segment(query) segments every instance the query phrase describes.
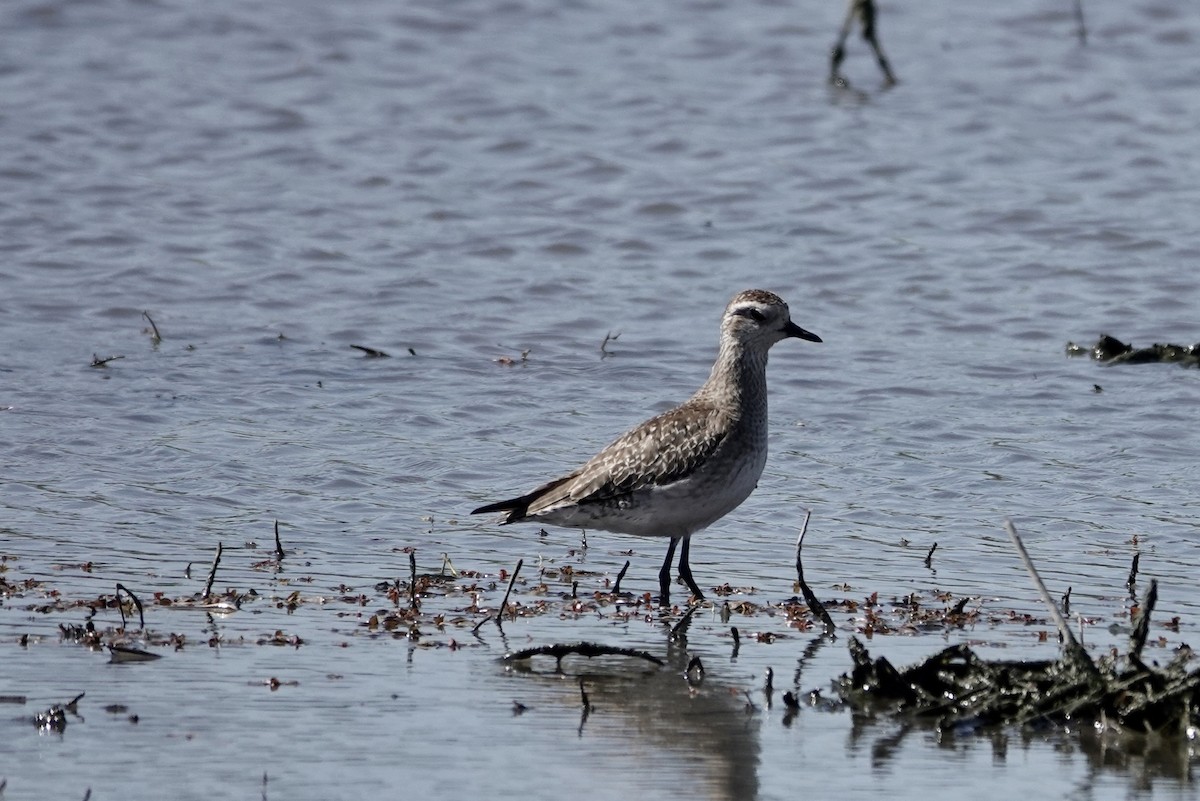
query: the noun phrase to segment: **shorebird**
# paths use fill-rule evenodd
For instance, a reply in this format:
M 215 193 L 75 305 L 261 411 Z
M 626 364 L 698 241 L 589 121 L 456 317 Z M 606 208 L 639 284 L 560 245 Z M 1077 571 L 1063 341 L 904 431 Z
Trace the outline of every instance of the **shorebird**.
M 723 312 L 719 352 L 707 381 L 687 401 L 630 429 L 574 471 L 546 483 L 524 495 L 474 509 L 472 513 L 505 512 L 502 524 L 525 522 L 670 538 L 659 576 L 661 606 L 668 606 L 672 559 L 680 543 L 679 573 L 697 601 L 705 599 L 688 565 L 690 537 L 720 519 L 743 502 L 756 487 L 767 459 L 768 419 L 766 368 L 770 346 L 790 336 L 818 343 L 822 339 L 792 322 L 787 304 L 779 296 L 764 290 L 745 290 L 734 296 Z

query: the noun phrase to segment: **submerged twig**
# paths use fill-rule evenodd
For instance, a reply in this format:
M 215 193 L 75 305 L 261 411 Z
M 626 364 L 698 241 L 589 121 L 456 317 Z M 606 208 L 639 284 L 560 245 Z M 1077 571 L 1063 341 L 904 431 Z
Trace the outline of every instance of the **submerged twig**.
M 125 628 L 125 618 L 122 603 L 121 605 L 120 596 L 123 591 L 129 597 L 135 605 L 139 613 L 139 628 L 144 629 L 144 614 L 142 602 L 130 591 L 122 584 L 119 581 L 116 585 L 117 606 L 122 618 L 122 628 Z
M 1140 552 L 1135 552 L 1133 558 L 1129 575 L 1126 584 L 1132 593 L 1136 584 L 1136 579 L 1139 567 L 1140 557 Z
M 932 568 L 932 557 L 938 546 L 938 543 L 935 541 L 930 548 L 926 555 L 924 559 L 924 565 L 928 568 Z
M 285 554 L 281 541 L 279 529 L 279 521 L 275 519 L 274 524 L 275 550 L 276 557 L 278 561 L 282 562 Z
M 212 566 L 206 583 L 203 595 L 203 599 L 207 601 L 211 596 L 212 587 L 215 580 L 216 573 L 220 562 L 223 550 L 223 544 L 219 542 Z
M 1083 11 L 1082 0 L 1074 0 L 1074 14 L 1077 25 L 1077 33 L 1080 44 L 1085 46 L 1087 43 L 1087 36 Z

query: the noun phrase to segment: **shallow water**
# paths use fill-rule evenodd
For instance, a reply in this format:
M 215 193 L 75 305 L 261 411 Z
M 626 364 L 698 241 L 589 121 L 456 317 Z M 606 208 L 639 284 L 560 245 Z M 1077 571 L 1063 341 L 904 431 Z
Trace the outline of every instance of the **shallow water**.
M 840 640 L 820 646 L 770 607 L 793 595 L 794 542 L 805 508 L 815 513 L 805 545 L 805 574 L 824 599 L 971 597 L 983 614 L 972 628 L 873 638 L 868 647 L 903 664 L 964 640 L 995 656 L 1049 658 L 1044 613 L 1001 528 L 1012 516 L 1055 594 L 1071 593 L 1089 646 L 1124 645 L 1131 557 L 1160 588 L 1156 657 L 1194 639 L 1200 470 L 1192 411 L 1200 373 L 1168 365 L 1111 368 L 1064 356 L 1064 344 L 1108 333 L 1135 344 L 1196 341 L 1200 9 L 1164 2 L 1086 2 L 1088 44 L 1079 44 L 1069 3 L 881 4 L 880 36 L 901 83 L 886 91 L 861 40 L 849 44 L 849 92 L 826 85 L 827 54 L 842 16 L 841 4 L 512 2 L 210 3 L 13 1 L 0 8 L 0 88 L 6 100 L 0 168 L 0 438 L 5 444 L 0 542 L 5 581 L 42 583 L 0 601 L 1 692 L 27 701 L 0 705 L 0 773 L 7 798 L 217 798 L 358 798 L 380 793 L 556 797 L 585 780 L 593 797 L 784 798 L 803 788 L 845 798 L 921 798 L 951 782 L 981 797 L 1192 797 L 1191 753 L 1161 762 L 1086 749 L 1075 735 L 953 737 L 807 708 L 785 725 L 779 693 L 823 688 L 849 665 L 844 642 L 862 615 L 839 610 Z M 628 558 L 627 590 L 652 591 L 663 544 L 595 532 L 502 528 L 465 512 L 570 468 L 631 424 L 686 397 L 708 373 L 722 304 L 751 285 L 777 290 L 824 343 L 784 342 L 772 352 L 772 457 L 757 493 L 694 543 L 696 579 L 759 606 L 727 624 L 707 609 L 693 621 L 686 645 L 667 641 L 676 618 L 582 607 L 562 594 L 604 591 Z M 231 616 L 148 605 L 146 628 L 187 638 L 182 651 L 153 642 L 159 661 L 125 665 L 58 637 L 119 581 L 148 601 L 200 593 L 218 541 L 226 546 L 215 587 L 260 593 Z M 429 599 L 417 640 L 367 627 L 371 614 L 394 608 L 377 582 L 407 579 L 410 547 L 424 572 L 438 572 L 445 552 L 467 576 Z M 585 639 L 671 654 L 659 672 L 618 660 L 509 672 L 495 660 L 509 649 Z M 499 630 L 473 608 L 496 609 L 517 559 L 526 563 L 513 597 L 525 613 Z M 87 692 L 62 735 L 38 732 L 33 714 Z M 708 669 L 695 694 L 678 674 L 693 655 Z M 279 570 L 269 563 L 276 519 L 287 554 Z M 580 727 L 579 674 L 597 706 Z M 364 359 L 351 343 L 385 349 L 393 358 Z M 770 709 L 761 687 L 768 666 L 777 676 Z M 95 615 L 99 629 L 121 625 L 114 608 Z M 302 646 L 259 645 L 280 630 Z M 125 357 L 93 369 L 92 355 Z M 164 335 L 155 346 L 144 310 Z M 729 624 L 743 633 L 735 658 Z

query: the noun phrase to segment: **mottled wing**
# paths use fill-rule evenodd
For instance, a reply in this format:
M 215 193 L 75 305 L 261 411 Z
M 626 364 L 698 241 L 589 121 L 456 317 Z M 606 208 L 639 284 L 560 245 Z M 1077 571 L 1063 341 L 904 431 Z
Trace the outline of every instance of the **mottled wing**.
M 686 404 L 649 420 L 618 438 L 570 476 L 545 486 L 529 502 L 525 514 L 532 515 L 567 504 L 597 503 L 617 498 L 646 487 L 669 484 L 688 476 L 717 449 L 728 431 L 727 414 L 707 405 Z

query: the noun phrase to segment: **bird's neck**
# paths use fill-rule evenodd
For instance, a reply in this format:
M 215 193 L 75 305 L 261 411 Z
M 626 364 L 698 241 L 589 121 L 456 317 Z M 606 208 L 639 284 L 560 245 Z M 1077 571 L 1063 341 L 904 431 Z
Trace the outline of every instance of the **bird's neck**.
M 766 376 L 767 354 L 766 350 L 750 349 L 735 341 L 727 340 L 722 342 L 718 355 L 708 379 L 696 395 L 719 405 L 727 405 L 752 412 L 765 411 L 767 400 Z

